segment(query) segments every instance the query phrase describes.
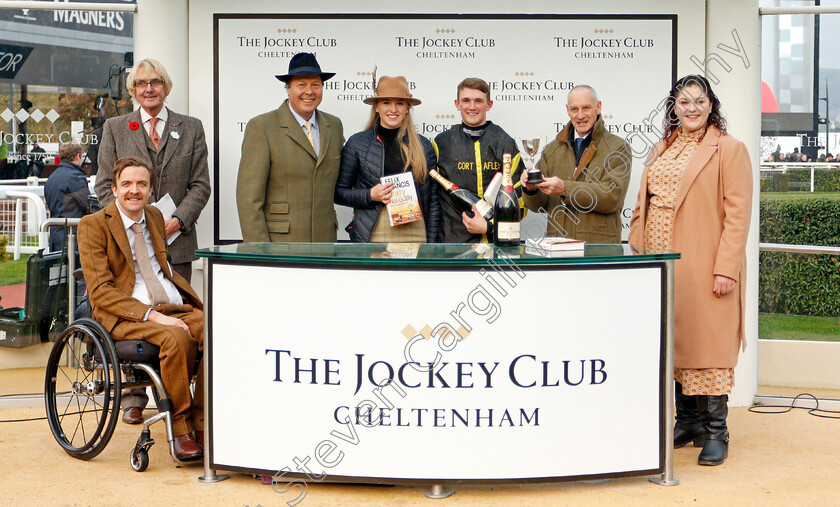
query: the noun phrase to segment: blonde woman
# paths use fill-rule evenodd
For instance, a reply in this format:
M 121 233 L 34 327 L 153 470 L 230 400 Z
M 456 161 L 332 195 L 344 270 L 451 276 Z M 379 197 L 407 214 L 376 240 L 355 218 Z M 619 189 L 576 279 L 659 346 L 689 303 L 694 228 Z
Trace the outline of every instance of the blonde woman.
M 340 168 L 335 194 L 335 203 L 354 208 L 354 217 L 347 229 L 353 242 L 436 242 L 439 228 L 440 206 L 434 182 L 428 175 L 429 170 L 435 167 L 436 159 L 430 142 L 416 133 L 411 116 L 411 108 L 422 102 L 411 95 L 406 79 L 402 76 L 393 77 L 382 76 L 376 87 L 374 96 L 364 99 L 364 103 L 372 106 L 370 119 L 365 130 L 350 137 L 343 149 Z M 391 227 L 386 205 L 390 202 L 393 184 L 381 184 L 380 177 L 405 172 L 411 172 L 420 202 L 423 220 Z

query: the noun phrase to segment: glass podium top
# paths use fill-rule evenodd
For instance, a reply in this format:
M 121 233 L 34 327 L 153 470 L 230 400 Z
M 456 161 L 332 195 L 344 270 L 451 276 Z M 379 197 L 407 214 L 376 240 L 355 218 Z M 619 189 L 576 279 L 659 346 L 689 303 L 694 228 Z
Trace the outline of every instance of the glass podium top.
M 512 263 L 519 265 L 553 265 L 619 263 L 635 263 L 679 259 L 680 253 L 649 253 L 639 252 L 629 245 L 616 245 L 586 244 L 582 250 L 560 252 L 548 257 L 546 250 L 536 250 L 529 246 L 501 248 L 485 243 L 463 244 L 441 243 L 432 244 L 400 243 L 299 243 L 242 243 L 218 246 L 197 250 L 197 257 L 225 261 L 271 262 L 281 264 L 413 266 L 458 266 L 485 265 L 490 261 Z

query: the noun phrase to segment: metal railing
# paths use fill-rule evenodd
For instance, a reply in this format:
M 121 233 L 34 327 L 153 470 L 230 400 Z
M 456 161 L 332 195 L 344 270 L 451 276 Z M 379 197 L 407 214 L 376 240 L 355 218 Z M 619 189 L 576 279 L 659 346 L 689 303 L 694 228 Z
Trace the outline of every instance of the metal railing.
M 30 187 L 38 187 L 43 185 L 47 180 L 47 178 L 40 178 L 33 176 L 21 179 L 10 179 L 0 180 L 0 184 L 3 187 L 18 185 L 22 185 Z
M 29 254 L 35 253 L 38 249 L 46 247 L 46 235 L 39 234 L 39 225 L 48 218 L 49 214 L 44 201 L 43 185 L 47 179 L 34 177 L 19 179 L 0 180 L 0 235 L 5 235 L 11 238 L 6 248 L 7 252 L 13 253 L 15 261 L 20 259 L 22 253 Z
M 33 222 L 39 226 L 47 220 L 47 213 L 43 198 L 30 191 L 6 190 L 0 198 L 5 197 L 7 201 L 15 198 L 12 244 L 6 248 L 13 252 L 14 260 L 19 260 L 22 252 L 29 253 L 34 253 L 39 249 L 47 247 L 47 234 L 38 232 L 35 237 L 37 238 L 37 246 L 27 245 L 22 245 L 24 232 L 23 225 L 24 198 L 28 204 L 27 223 L 32 226 Z M 6 225 L 8 221 L 2 220 L 0 224 Z M 35 232 L 28 228 L 28 232 Z M 8 234 L 4 229 L 3 233 Z
M 796 245 L 769 243 L 759 243 L 759 251 L 798 253 L 813 254 L 819 254 L 840 255 L 840 247 L 819 246 L 807 245 Z
M 759 250 L 763 252 L 777 252 L 801 254 L 830 255 L 840 255 L 840 247 L 767 243 L 759 243 Z M 792 406 L 812 408 L 814 405 L 806 405 L 797 397 L 783 396 L 775 394 L 758 394 L 754 397 L 756 403 L 775 406 Z M 813 348 L 806 342 L 794 341 L 797 353 L 801 357 L 815 358 L 820 354 L 824 353 L 824 348 Z M 829 410 L 840 410 L 840 401 L 832 399 L 819 399 L 819 407 Z M 770 382 L 770 385 L 790 385 L 791 380 L 783 375 Z M 765 340 L 769 342 L 774 342 L 777 340 Z M 795 381 L 802 382 L 801 377 Z M 767 366 L 772 372 L 772 366 Z M 817 382 L 823 382 L 822 378 Z
M 15 260 L 19 260 L 22 254 L 31 254 L 48 247 L 48 234 L 41 229 L 41 225 L 48 220 L 50 215 L 45 205 L 43 184 L 48 180 L 44 178 L 30 177 L 25 179 L 0 180 L 0 235 L 7 235 L 10 239 L 6 250 L 14 255 Z M 88 186 L 92 192 L 96 177 L 88 177 Z
M 840 170 L 840 163 L 830 162 L 764 162 L 760 164 L 760 174 L 761 178 L 767 177 L 774 173 L 786 174 L 788 170 L 802 169 L 810 171 L 810 192 L 815 192 L 815 170 Z

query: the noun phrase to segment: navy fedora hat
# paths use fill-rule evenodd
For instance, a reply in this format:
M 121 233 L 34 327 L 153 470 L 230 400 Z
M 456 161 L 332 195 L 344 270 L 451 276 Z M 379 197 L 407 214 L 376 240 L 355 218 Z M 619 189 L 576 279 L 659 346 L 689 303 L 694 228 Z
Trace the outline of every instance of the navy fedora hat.
M 294 55 L 290 61 L 288 73 L 283 75 L 277 75 L 274 77 L 287 84 L 292 77 L 310 75 L 319 75 L 323 81 L 325 81 L 335 76 L 335 73 L 330 73 L 322 72 L 314 54 L 302 52 Z

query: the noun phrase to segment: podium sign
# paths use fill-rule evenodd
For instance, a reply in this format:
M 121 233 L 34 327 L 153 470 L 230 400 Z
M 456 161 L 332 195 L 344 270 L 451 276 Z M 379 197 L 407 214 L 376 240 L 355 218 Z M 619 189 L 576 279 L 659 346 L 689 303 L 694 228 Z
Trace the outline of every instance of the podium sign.
M 213 259 L 209 264 L 212 468 L 269 474 L 286 469 L 288 477 L 366 482 L 562 479 L 656 474 L 663 471 L 665 451 L 661 437 L 665 423 L 663 402 L 665 270 L 661 264 L 521 266 L 501 261 L 486 267 L 350 266 L 253 263 Z

